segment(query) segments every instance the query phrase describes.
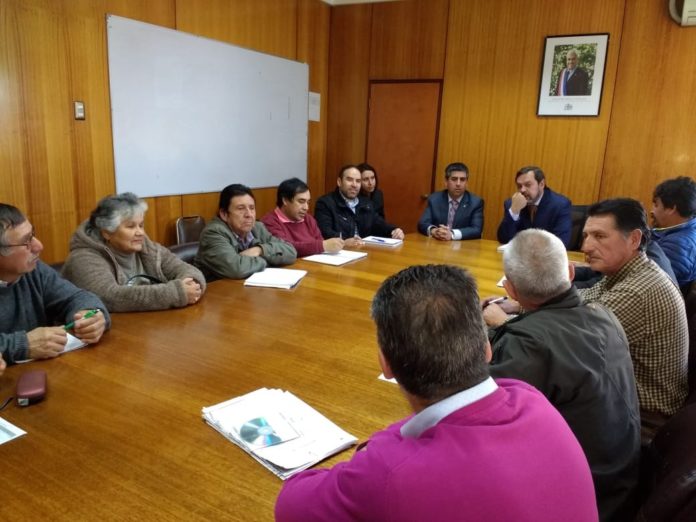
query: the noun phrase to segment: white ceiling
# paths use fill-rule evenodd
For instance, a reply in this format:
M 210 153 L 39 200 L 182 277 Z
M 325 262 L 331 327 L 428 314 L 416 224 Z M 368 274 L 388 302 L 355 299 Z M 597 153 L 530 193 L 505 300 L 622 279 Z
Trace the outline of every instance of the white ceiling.
M 401 1 L 399 0 L 322 0 L 326 3 L 333 6 L 344 5 L 355 4 L 374 3 L 392 1 Z

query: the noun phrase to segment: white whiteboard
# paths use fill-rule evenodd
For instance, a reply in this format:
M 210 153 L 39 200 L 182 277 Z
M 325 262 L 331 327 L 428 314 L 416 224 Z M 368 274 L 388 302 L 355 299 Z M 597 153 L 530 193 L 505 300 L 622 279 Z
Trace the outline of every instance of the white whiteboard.
M 289 177 L 307 178 L 308 89 L 308 65 L 253 51 L 187 33 L 107 14 L 108 55 L 116 184 L 117 192 L 131 191 L 142 197 L 219 191 L 230 183 L 242 183 L 251 187 L 275 186 Z

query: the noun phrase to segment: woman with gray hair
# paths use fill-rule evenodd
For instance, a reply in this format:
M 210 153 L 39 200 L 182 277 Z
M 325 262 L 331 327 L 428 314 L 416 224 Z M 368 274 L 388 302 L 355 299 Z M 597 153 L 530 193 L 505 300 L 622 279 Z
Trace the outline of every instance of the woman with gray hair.
M 165 247 L 149 239 L 144 230 L 144 216 L 148 205 L 131 192 L 102 198 L 88 220 L 81 224 L 71 238 L 69 256 L 62 270 L 63 276 L 79 287 L 87 289 L 98 295 L 112 312 L 149 311 L 188 306 L 197 302 L 205 290 L 205 278 L 198 269 L 178 258 Z

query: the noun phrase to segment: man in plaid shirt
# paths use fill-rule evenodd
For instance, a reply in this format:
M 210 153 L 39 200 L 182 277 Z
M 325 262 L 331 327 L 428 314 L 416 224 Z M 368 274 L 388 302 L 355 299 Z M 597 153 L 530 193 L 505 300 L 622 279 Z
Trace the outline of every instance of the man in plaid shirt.
M 599 302 L 612 310 L 625 330 L 634 367 L 640 408 L 643 441 L 650 440 L 657 429 L 682 406 L 687 395 L 688 330 L 684 301 L 678 288 L 656 264 L 647 258 L 644 252 L 649 233 L 645 211 L 638 201 L 626 198 L 603 200 L 590 207 L 584 231 L 583 251 L 591 268 L 604 275 L 593 287 L 579 291 L 586 300 Z

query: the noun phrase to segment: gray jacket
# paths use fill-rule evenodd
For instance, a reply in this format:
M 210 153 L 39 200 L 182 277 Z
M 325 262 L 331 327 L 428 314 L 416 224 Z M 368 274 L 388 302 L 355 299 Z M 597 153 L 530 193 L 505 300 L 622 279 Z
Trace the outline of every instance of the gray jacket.
M 193 266 L 181 260 L 168 249 L 146 237 L 141 252 L 137 254 L 140 258 L 146 275 L 153 277 L 162 282 L 158 284 L 127 286 L 127 277 L 114 256 L 100 237 L 86 230 L 87 222 L 83 222 L 72 236 L 70 244 L 70 254 L 62 269 L 63 276 L 78 286 L 89 290 L 98 295 L 112 312 L 149 311 L 188 306 L 188 301 L 182 279 L 189 277 L 197 281 L 205 292 L 206 283 L 202 273 Z
M 291 264 L 296 260 L 297 252 L 292 245 L 270 234 L 264 225 L 260 222 L 256 221 L 251 231 L 254 238 L 250 247 L 259 246 L 263 254 L 257 257 L 241 255 L 242 247 L 237 238 L 228 225 L 217 216 L 208 222 L 201 234 L 198 253 L 194 261 L 195 266 L 199 267 L 209 281 L 222 278 L 237 279 L 242 279 L 262 270 L 268 266 L 278 266 Z

